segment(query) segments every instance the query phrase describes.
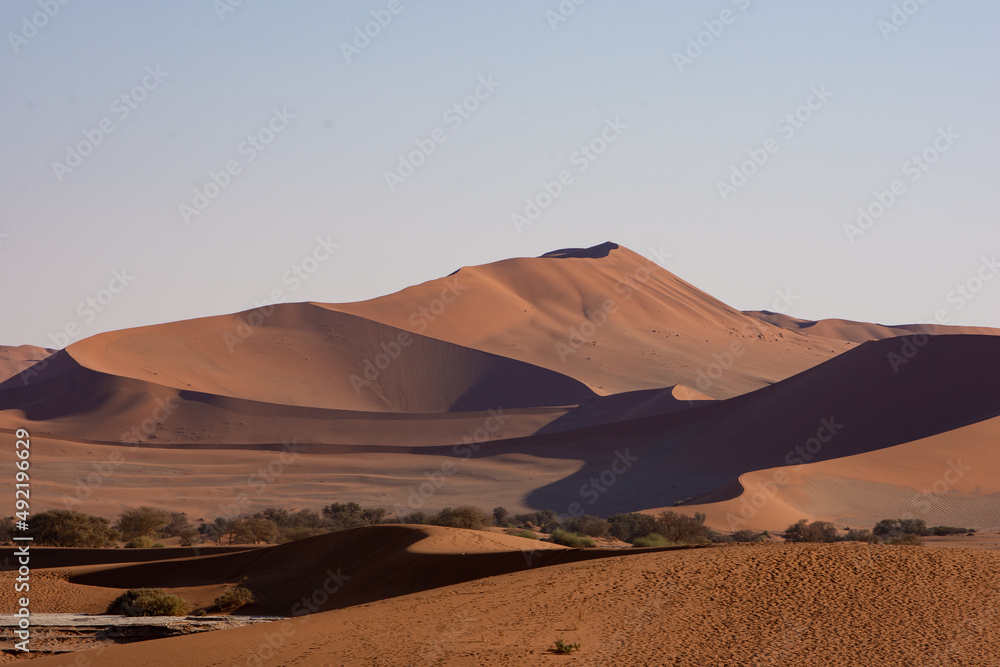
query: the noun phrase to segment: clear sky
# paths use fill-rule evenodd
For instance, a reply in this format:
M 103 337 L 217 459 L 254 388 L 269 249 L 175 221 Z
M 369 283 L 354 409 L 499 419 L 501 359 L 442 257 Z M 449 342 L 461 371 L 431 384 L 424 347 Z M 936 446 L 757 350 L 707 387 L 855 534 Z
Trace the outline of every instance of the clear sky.
M 0 293 L 4 307 L 0 344 L 57 345 L 102 331 L 249 309 L 279 289 L 283 300 L 341 302 L 371 298 L 474 264 L 611 240 L 657 258 L 669 270 L 735 307 L 780 309 L 805 318 L 841 317 L 886 323 L 925 322 L 943 308 L 951 323 L 1000 327 L 999 224 L 1000 3 L 981 0 L 948 3 L 913 0 L 644 2 L 598 0 L 511 2 L 405 0 L 264 2 L 259 0 L 144 2 L 7 0 L 0 5 L 0 151 Z

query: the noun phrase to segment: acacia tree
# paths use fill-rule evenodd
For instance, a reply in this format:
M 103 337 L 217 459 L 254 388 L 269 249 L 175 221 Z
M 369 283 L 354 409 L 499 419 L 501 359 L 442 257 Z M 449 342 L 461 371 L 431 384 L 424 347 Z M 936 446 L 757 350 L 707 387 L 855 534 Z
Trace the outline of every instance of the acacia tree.
M 116 526 L 126 540 L 130 540 L 138 537 L 145 536 L 153 537 L 155 533 L 169 525 L 173 518 L 169 511 L 146 506 L 123 511 Z

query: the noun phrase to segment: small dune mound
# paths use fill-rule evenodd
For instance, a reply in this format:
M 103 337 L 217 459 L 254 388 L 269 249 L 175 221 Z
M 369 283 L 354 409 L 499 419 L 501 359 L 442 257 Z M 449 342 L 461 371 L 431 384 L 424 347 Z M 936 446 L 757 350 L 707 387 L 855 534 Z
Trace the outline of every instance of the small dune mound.
M 90 569 L 73 577 L 72 583 L 116 588 L 217 589 L 221 583 L 238 583 L 252 591 L 256 602 L 243 609 L 243 613 L 294 615 L 349 606 L 486 577 L 543 566 L 615 555 L 615 551 L 579 551 L 548 543 L 501 534 L 431 526 L 381 525 L 356 528 L 270 547 L 223 555 Z

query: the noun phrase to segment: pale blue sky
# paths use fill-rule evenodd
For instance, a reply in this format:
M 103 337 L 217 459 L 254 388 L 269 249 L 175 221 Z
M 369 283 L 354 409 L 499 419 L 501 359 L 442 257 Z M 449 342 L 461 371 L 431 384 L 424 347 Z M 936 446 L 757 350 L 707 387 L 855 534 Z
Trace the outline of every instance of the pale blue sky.
M 73 339 L 112 329 L 245 310 L 278 288 L 286 300 L 352 301 L 373 297 L 474 264 L 613 240 L 642 253 L 663 248 L 666 268 L 738 309 L 769 308 L 786 288 L 796 297 L 788 312 L 806 318 L 838 317 L 894 323 L 924 322 L 943 307 L 954 323 L 1000 326 L 1000 276 L 967 299 L 951 291 L 974 276 L 994 277 L 981 261 L 1000 254 L 998 167 L 1000 90 L 1000 4 L 979 0 L 957 3 L 880 1 L 794 2 L 583 2 L 564 22 L 551 22 L 560 2 L 265 2 L 248 0 L 221 17 L 210 0 L 153 3 L 10 1 L 0 4 L 0 81 L 0 265 L 4 314 L 0 344 L 56 345 L 52 335 L 75 323 Z M 573 180 L 533 223 L 518 231 L 510 219 L 565 169 Z M 897 178 L 903 189 L 887 212 L 850 244 L 844 229 Z M 384 176 L 438 128 L 445 140 L 392 192 Z M 717 185 L 770 138 L 778 149 L 724 202 Z M 186 224 L 180 209 L 232 160 L 239 170 L 207 207 Z M 341 45 L 391 5 L 400 10 L 348 63 Z M 316 249 L 319 236 L 340 246 L 307 280 L 297 282 L 286 273 Z M 97 297 L 123 267 L 129 285 L 93 315 L 78 304 Z M 476 91 L 480 77 L 500 84 L 462 118 L 444 113 Z M 591 162 L 575 151 L 618 120 L 613 142 Z M 101 141 L 72 171 L 63 170 L 68 146 L 88 142 L 85 132 Z M 809 101 L 815 106 L 792 135 L 775 123 Z M 679 70 L 676 59 L 701 32 L 702 52 Z M 904 163 L 927 148 L 936 162 L 918 173 Z M 913 11 L 895 32 L 879 28 L 893 18 L 894 5 Z M 276 128 L 272 142 L 257 151 L 243 141 Z M 131 106 L 113 102 L 144 82 Z M 813 87 L 832 94 L 823 101 L 810 96 Z

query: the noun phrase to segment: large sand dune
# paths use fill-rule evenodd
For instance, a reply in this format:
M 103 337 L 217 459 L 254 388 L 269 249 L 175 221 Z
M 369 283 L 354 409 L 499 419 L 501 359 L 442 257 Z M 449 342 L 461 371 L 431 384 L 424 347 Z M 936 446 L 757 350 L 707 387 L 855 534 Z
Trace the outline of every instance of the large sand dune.
M 317 508 L 336 500 L 355 500 L 396 510 L 431 509 L 462 503 L 602 514 L 662 508 L 684 501 L 703 507 L 745 501 L 759 478 L 787 468 L 794 477 L 753 520 L 772 530 L 793 515 L 865 522 L 876 512 L 906 511 L 907 493 L 959 452 L 978 452 L 989 471 L 998 454 L 976 428 L 1000 415 L 1000 338 L 955 328 L 928 338 L 919 327 L 893 327 L 832 320 L 815 323 L 729 307 L 625 248 L 611 244 L 471 267 L 379 299 L 353 304 L 282 304 L 237 314 L 101 334 L 75 343 L 0 384 L 0 429 L 28 428 L 38 441 L 33 457 L 48 470 L 34 482 L 40 503 L 114 514 L 124 507 L 149 501 L 210 519 L 253 486 L 242 512 L 274 505 Z M 951 515 L 976 528 L 1000 524 L 995 477 L 981 476 L 976 486 L 957 486 L 949 497 Z M 885 491 L 868 511 L 855 506 L 849 496 L 867 483 Z M 117 456 L 112 472 L 87 482 Z M 29 359 L 48 351 L 26 350 L 18 358 Z M 431 493 L 413 495 L 433 477 Z

